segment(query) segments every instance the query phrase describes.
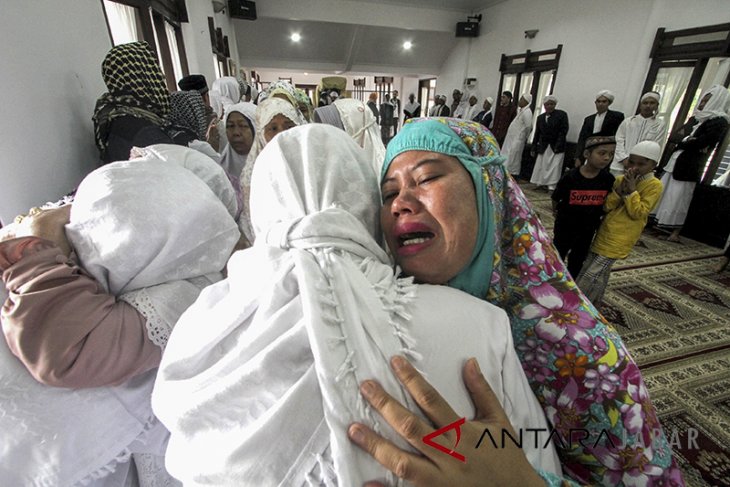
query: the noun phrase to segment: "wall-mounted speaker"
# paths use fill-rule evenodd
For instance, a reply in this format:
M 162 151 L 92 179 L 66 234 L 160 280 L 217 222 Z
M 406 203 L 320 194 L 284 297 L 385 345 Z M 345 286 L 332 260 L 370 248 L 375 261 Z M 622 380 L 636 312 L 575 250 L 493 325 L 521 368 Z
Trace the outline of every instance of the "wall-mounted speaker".
M 456 25 L 456 30 L 455 37 L 479 37 L 479 22 L 458 22 Z
M 249 20 L 257 20 L 256 5 L 254 1 L 242 0 L 229 0 L 229 13 L 231 18 Z

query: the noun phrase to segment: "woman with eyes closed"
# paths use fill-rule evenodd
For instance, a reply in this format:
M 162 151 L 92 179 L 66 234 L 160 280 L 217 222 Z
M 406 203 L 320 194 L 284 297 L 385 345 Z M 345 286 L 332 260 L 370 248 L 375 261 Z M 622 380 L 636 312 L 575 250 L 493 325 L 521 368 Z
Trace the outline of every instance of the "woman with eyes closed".
M 566 477 L 584 484 L 632 485 L 671 481 L 681 485 L 682 479 L 637 366 L 619 336 L 577 288 L 535 212 L 515 181 L 506 172 L 495 138 L 478 123 L 446 118 L 411 119 L 389 144 L 382 172 L 382 198 L 381 221 L 388 246 L 404 274 L 415 277 L 416 282 L 451 286 L 503 308 L 509 316 L 515 347 L 533 390 L 556 433 L 554 439 Z M 358 423 L 350 428 L 351 439 L 391 470 L 405 473 L 404 478 L 418 485 L 442 485 L 438 479 L 448 479 L 454 486 L 456 479 L 445 475 L 437 458 L 423 459 L 399 449 Z M 381 390 L 371 404 L 409 441 L 414 430 L 429 431 L 431 427 L 408 412 L 394 413 L 400 405 Z M 589 435 L 584 442 L 570 441 L 571 430 L 581 429 Z M 410 389 L 418 403 L 422 388 Z M 425 394 L 431 398 L 426 406 L 433 405 L 433 394 Z

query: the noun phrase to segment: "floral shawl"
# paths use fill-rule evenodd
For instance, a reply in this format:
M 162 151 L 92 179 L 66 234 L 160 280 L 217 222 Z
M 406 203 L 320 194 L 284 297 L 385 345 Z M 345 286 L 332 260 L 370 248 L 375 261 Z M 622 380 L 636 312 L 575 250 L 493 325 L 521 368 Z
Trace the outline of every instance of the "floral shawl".
M 609 485 L 683 485 L 683 481 L 637 365 L 630 355 L 620 336 L 576 286 L 529 201 L 501 163 L 496 140 L 490 132 L 478 123 L 447 118 L 410 119 L 389 145 L 382 172 L 383 176 L 394 157 L 407 150 L 429 150 L 434 144 L 420 146 L 416 142 L 422 133 L 430 133 L 443 144 L 453 147 L 459 139 L 468 147 L 471 158 L 454 154 L 468 170 L 475 159 L 481 163 L 483 187 L 487 189 L 490 205 L 479 205 L 480 228 L 492 223 L 494 230 L 487 245 L 494 248 L 488 267 L 475 259 L 457 276 L 456 281 L 478 268 L 483 269 L 481 282 L 459 280 L 459 288 L 504 309 L 509 315 L 516 349 L 531 386 L 555 431 L 553 435 L 564 471 L 569 477 L 581 483 Z M 448 126 L 450 134 L 444 133 L 443 128 Z

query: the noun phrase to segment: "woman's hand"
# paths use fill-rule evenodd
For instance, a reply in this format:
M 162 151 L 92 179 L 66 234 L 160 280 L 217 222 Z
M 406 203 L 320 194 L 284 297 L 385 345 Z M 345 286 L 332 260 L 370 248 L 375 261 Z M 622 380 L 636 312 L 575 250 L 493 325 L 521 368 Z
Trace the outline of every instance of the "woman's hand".
M 476 418 L 435 437 L 434 441 L 465 457 L 463 462 L 452 456 L 424 443 L 423 438 L 434 432 L 434 427 L 424 422 L 385 392 L 375 381 L 367 380 L 362 383 L 361 392 L 368 401 L 400 435 L 423 455 L 418 455 L 402 450 L 364 425 L 355 422 L 349 429 L 348 434 L 351 440 L 377 460 L 380 464 L 400 477 L 418 486 L 472 486 L 497 485 L 544 486 L 545 484 L 528 462 L 522 450 L 513 444 L 507 445 L 503 448 L 492 448 L 489 440 L 482 441 L 480 447 L 476 448 L 487 428 L 494 438 L 501 438 L 502 430 L 506 429 L 514 436 L 514 430 L 498 400 L 480 371 L 476 359 L 470 359 L 464 366 L 463 379 L 477 410 Z M 432 386 L 402 357 L 395 356 L 391 361 L 394 372 L 429 419 L 439 428 L 452 424 L 460 419 L 450 406 Z M 367 482 L 368 487 L 383 485 L 377 482 Z M 457 430 L 460 435 L 457 447 Z
M 209 124 L 206 134 L 206 139 L 209 144 L 213 147 L 216 152 L 220 152 L 220 136 L 217 125 L 220 123 L 220 120 L 216 118 Z

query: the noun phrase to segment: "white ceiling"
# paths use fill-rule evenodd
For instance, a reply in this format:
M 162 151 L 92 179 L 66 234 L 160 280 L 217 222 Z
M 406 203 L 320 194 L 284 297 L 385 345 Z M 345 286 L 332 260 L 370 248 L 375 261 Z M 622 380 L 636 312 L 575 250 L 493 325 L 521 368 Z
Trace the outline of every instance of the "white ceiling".
M 361 0 L 357 2 L 338 0 L 298 0 L 297 4 L 274 0 L 259 0 L 257 4 L 258 18 L 254 21 L 233 19 L 238 50 L 242 64 L 248 67 L 296 71 L 389 74 L 408 76 L 437 75 L 446 58 L 459 41 L 455 36 L 455 22 L 466 21 L 468 15 L 505 0 Z M 303 37 L 299 43 L 292 42 L 290 37 L 295 31 Z M 413 42 L 413 48 L 406 52 L 402 46 L 405 41 Z

